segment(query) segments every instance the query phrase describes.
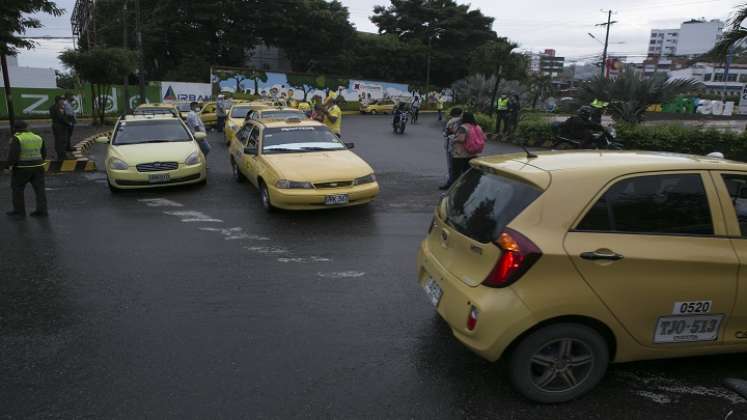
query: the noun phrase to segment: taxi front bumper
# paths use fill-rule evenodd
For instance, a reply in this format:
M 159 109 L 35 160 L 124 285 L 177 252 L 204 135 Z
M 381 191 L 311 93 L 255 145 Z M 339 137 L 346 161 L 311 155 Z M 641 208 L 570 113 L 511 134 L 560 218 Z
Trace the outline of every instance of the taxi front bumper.
M 120 189 L 131 189 L 154 188 L 168 186 L 188 185 L 205 181 L 207 177 L 206 167 L 204 163 L 200 163 L 195 165 L 186 165 L 181 162 L 176 169 L 165 171 L 139 172 L 133 165 L 125 170 L 115 170 L 107 167 L 107 172 L 109 183 L 113 186 Z M 168 175 L 168 181 L 162 181 L 154 182 L 153 179 L 162 175 Z
M 280 189 L 274 186 L 269 187 L 270 198 L 274 207 L 289 210 L 308 210 L 323 209 L 354 206 L 368 203 L 374 199 L 381 191 L 377 182 L 360 185 L 343 188 L 317 189 Z M 328 196 L 341 195 L 344 194 L 348 195 L 348 202 L 344 204 L 326 205 L 325 201 Z

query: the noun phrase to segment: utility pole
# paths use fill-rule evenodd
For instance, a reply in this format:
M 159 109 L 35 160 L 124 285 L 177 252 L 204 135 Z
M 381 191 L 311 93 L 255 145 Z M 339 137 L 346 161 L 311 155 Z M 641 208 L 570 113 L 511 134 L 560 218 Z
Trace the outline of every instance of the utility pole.
M 611 18 L 613 12 L 610 9 L 608 12 L 608 19 L 606 23 L 601 23 L 594 26 L 602 26 L 606 27 L 606 33 L 602 58 L 601 73 L 602 78 L 607 78 L 607 56 L 609 41 L 609 34 L 611 25 L 617 23 L 617 21 L 612 21 Z
M 123 0 L 123 10 L 122 14 L 123 28 L 123 47 L 126 51 L 128 48 L 128 28 L 127 26 L 128 0 Z M 123 88 L 124 92 L 123 94 L 124 100 L 123 115 L 129 113 L 129 75 L 126 75 L 124 78 Z
M 430 89 L 430 79 L 431 65 L 432 45 L 432 41 L 433 35 L 429 35 L 431 36 L 428 36 L 428 50 L 426 74 L 426 90 L 425 94 L 427 98 L 427 96 Z
M 139 96 L 140 94 L 139 103 L 141 104 L 146 102 L 146 96 L 144 72 L 144 57 L 142 40 L 140 0 L 135 0 L 136 14 L 136 38 L 138 53 L 138 67 L 139 89 Z
M 14 134 L 15 117 L 14 112 L 8 69 L 7 60 L 5 54 L 0 53 L 0 65 L 2 68 L 2 74 L 4 83 L 4 87 L 6 100 L 6 104 L 8 111 L 9 122 L 11 135 Z

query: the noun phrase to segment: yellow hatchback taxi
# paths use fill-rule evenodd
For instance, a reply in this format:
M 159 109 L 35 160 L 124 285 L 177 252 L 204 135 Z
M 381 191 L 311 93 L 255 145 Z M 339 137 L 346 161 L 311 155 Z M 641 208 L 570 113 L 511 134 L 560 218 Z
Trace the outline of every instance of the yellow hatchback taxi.
M 421 244 L 418 259 L 418 279 L 431 303 L 463 344 L 489 361 L 505 358 L 511 383 L 525 397 L 544 404 L 567 401 L 588 392 L 603 379 L 608 363 L 747 351 L 747 164 L 703 157 L 645 152 L 603 152 L 593 151 L 484 157 L 472 160 L 472 168 L 454 184 L 436 210 L 428 236 Z
M 278 208 L 289 210 L 309 210 L 352 206 L 365 204 L 373 200 L 380 192 L 373 169 L 363 160 L 350 150 L 354 145 L 344 143 L 324 125 L 316 121 L 293 118 L 286 121 L 268 120 L 249 120 L 230 144 L 230 160 L 235 180 L 242 183 L 247 179 L 259 189 L 262 206 L 268 211 Z
M 381 101 L 374 101 L 373 103 L 366 105 L 361 105 L 360 110 L 361 114 L 371 114 L 371 115 L 392 113 L 395 105 L 393 101 L 389 100 L 383 100 Z
M 272 106 L 264 102 L 255 101 L 253 102 L 239 102 L 234 104 L 229 111 L 224 130 L 224 135 L 226 144 L 230 144 L 238 131 L 244 124 L 244 122 L 250 112 L 256 110 L 269 108 Z
M 113 130 L 111 138 L 101 137 L 96 139 L 97 143 L 108 144 L 105 162 L 108 182 L 111 192 L 118 192 L 123 189 L 133 189 L 205 183 L 207 179 L 206 160 L 196 141 L 205 138 L 206 134 L 199 131 L 193 135 L 181 119 L 168 115 L 128 115 L 119 119 Z

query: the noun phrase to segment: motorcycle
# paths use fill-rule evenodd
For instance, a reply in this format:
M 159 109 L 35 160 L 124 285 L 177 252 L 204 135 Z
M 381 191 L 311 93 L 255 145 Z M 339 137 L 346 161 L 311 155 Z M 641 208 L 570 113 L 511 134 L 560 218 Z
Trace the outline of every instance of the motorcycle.
M 395 134 L 403 134 L 405 130 L 407 123 L 409 119 L 409 113 L 405 111 L 397 112 L 394 117 L 393 125 L 393 129 Z
M 561 128 L 562 124 L 555 124 L 553 127 L 554 138 L 552 146 L 552 149 L 557 150 L 590 149 L 615 150 L 623 150 L 623 144 L 617 141 L 616 140 L 616 132 L 613 126 L 604 130 L 592 133 L 592 147 L 583 147 L 582 141 L 568 138 L 560 135 Z

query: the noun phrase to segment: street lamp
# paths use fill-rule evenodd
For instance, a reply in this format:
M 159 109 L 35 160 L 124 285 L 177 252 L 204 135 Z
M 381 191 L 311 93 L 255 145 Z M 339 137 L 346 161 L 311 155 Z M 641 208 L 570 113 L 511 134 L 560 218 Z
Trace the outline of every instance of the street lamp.
M 437 37 L 446 30 L 443 28 L 434 28 L 432 32 L 428 37 L 428 53 L 427 58 L 426 81 L 426 91 L 425 93 L 427 99 L 430 89 L 430 77 L 431 67 L 432 45 L 432 39 Z

